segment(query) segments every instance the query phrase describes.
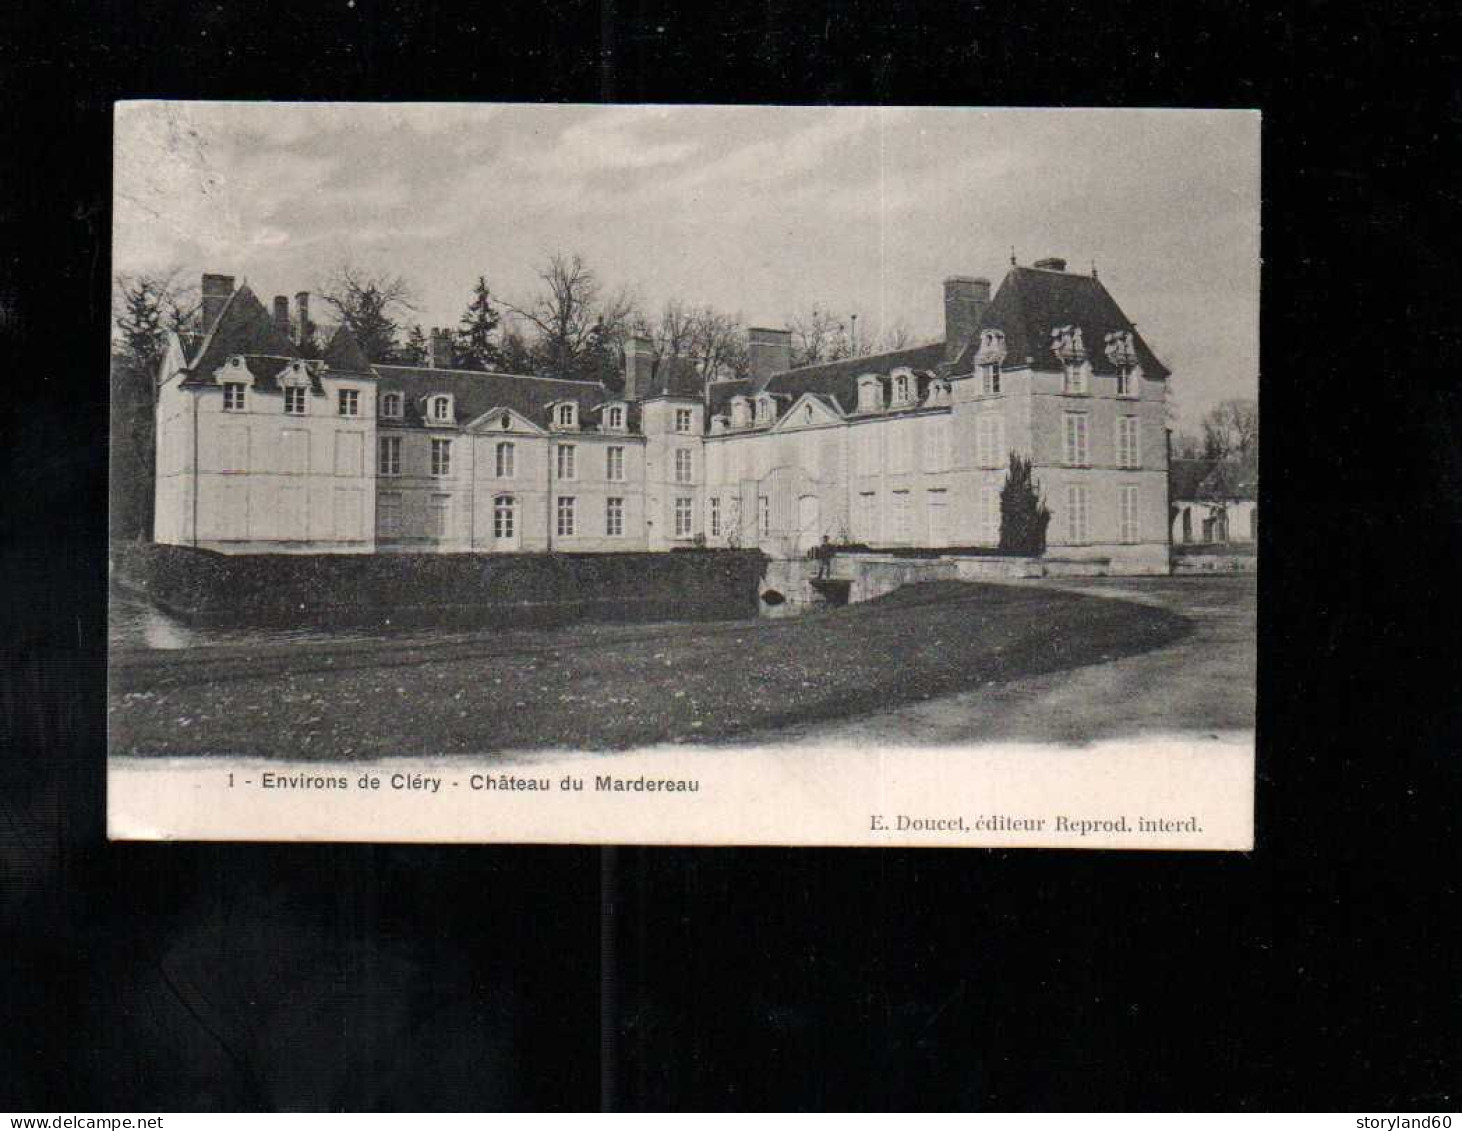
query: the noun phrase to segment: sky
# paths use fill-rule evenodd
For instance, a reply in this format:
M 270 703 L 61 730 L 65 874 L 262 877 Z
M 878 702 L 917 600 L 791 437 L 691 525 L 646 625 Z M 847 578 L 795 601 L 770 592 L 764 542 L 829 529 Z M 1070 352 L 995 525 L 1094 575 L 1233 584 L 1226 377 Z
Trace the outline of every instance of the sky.
M 1013 254 L 1021 265 L 1058 255 L 1085 273 L 1095 264 L 1105 285 L 1174 374 L 1170 387 L 1182 426 L 1193 429 L 1204 411 L 1223 399 L 1258 395 L 1259 115 L 1246 111 L 139 102 L 118 104 L 115 137 L 114 272 L 225 273 L 247 281 L 261 298 L 319 288 L 330 267 L 341 262 L 404 276 L 415 289 L 421 325 L 456 325 L 480 274 L 495 293 L 525 304 L 538 286 L 536 272 L 553 252 L 580 253 L 608 287 L 631 286 L 650 312 L 671 298 L 737 313 L 750 325 L 778 326 L 810 307 L 859 315 L 859 338 L 901 323 L 922 342 L 942 337 L 942 280 L 949 275 L 986 276 L 998 287 Z

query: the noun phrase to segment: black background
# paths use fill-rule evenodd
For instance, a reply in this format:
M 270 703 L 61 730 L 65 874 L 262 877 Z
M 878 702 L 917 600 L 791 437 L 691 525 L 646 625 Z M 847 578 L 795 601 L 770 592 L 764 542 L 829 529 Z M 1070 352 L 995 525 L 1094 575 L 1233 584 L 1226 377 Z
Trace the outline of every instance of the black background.
M 328 4 L 19 3 L 0 21 L 0 342 L 3 349 L 3 762 L 0 766 L 0 1108 L 49 1111 L 311 1108 L 1326 1108 L 1396 1111 L 1455 1108 L 1459 1057 L 1457 866 L 1462 437 L 1458 248 L 1458 25 L 1444 5 L 1056 5 L 772 1 L 702 12 L 667 4 L 459 5 L 345 0 Z M 1258 847 L 1249 854 L 302 846 L 108 845 L 103 837 L 106 404 L 111 100 L 127 97 L 1258 106 L 1264 115 L 1263 479 Z

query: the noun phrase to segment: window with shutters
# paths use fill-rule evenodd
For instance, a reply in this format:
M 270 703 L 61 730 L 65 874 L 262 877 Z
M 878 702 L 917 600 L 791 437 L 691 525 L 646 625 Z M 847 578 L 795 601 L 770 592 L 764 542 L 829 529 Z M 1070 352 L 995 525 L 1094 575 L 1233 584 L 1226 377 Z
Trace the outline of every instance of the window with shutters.
M 1067 542 L 1073 544 L 1087 543 L 1089 538 L 1088 489 L 1085 485 L 1067 485 Z
M 1088 417 L 1086 413 L 1065 413 L 1064 420 L 1063 462 L 1069 466 L 1085 466 L 1089 464 Z
M 384 436 L 379 438 L 379 457 L 378 470 L 380 475 L 387 476 L 399 476 L 401 472 L 401 437 L 395 436 Z
M 1140 422 L 1137 416 L 1123 416 L 1117 418 L 1116 426 L 1117 430 L 1116 439 L 1117 461 L 1119 468 L 1139 468 L 1141 464 L 1140 441 Z
M 451 441 L 446 439 L 439 439 L 433 438 L 431 442 L 431 476 L 441 478 L 445 478 L 451 476 Z
M 1138 487 L 1134 485 L 1121 485 L 1118 492 L 1119 508 L 1119 539 L 1125 543 L 1134 543 L 1139 541 L 1138 494 Z
M 708 528 L 710 537 L 720 537 L 722 532 L 721 527 L 721 499 L 713 497 L 708 500 Z

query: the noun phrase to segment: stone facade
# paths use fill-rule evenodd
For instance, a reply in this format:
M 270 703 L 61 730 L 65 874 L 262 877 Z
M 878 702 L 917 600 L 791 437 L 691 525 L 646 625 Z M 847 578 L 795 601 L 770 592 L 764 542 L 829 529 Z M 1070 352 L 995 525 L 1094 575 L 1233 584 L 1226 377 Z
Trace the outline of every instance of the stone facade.
M 633 551 L 696 545 L 758 547 L 777 559 L 797 559 L 824 539 L 891 548 L 980 546 L 999 542 L 999 496 L 1011 452 L 1027 454 L 1053 516 L 1047 542 L 1055 558 L 1109 562 L 1111 572 L 1167 572 L 1169 523 L 1164 408 L 1168 375 L 1095 275 L 1068 273 L 1062 260 L 1011 269 L 992 300 L 988 281 L 964 276 L 945 281 L 945 340 L 892 353 L 789 370 L 790 337 L 785 330 L 753 328 L 749 377 L 706 385 L 676 358 L 654 365 L 648 342 L 629 342 L 623 393 L 589 382 L 368 364 L 342 329 L 321 358 L 304 358 L 282 317 L 224 276 L 210 276 L 215 307 L 207 333 L 170 343 L 158 408 L 157 541 L 230 551 Z

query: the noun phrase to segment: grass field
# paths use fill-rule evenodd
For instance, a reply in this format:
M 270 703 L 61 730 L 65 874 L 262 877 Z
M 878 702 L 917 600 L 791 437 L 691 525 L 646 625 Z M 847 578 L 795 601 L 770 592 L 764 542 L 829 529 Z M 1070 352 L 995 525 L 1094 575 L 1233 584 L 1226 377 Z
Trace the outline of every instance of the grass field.
M 1032 587 L 938 583 L 907 588 L 874 602 L 789 620 L 722 624 L 582 625 L 558 629 L 408 635 L 113 654 L 108 720 L 113 753 L 142 755 L 258 755 L 305 759 L 467 753 L 558 747 L 611 750 L 665 741 L 715 741 L 792 723 L 850 717 L 969 689 L 1140 653 L 1179 640 L 1189 629 L 1185 617 L 1160 608 Z

